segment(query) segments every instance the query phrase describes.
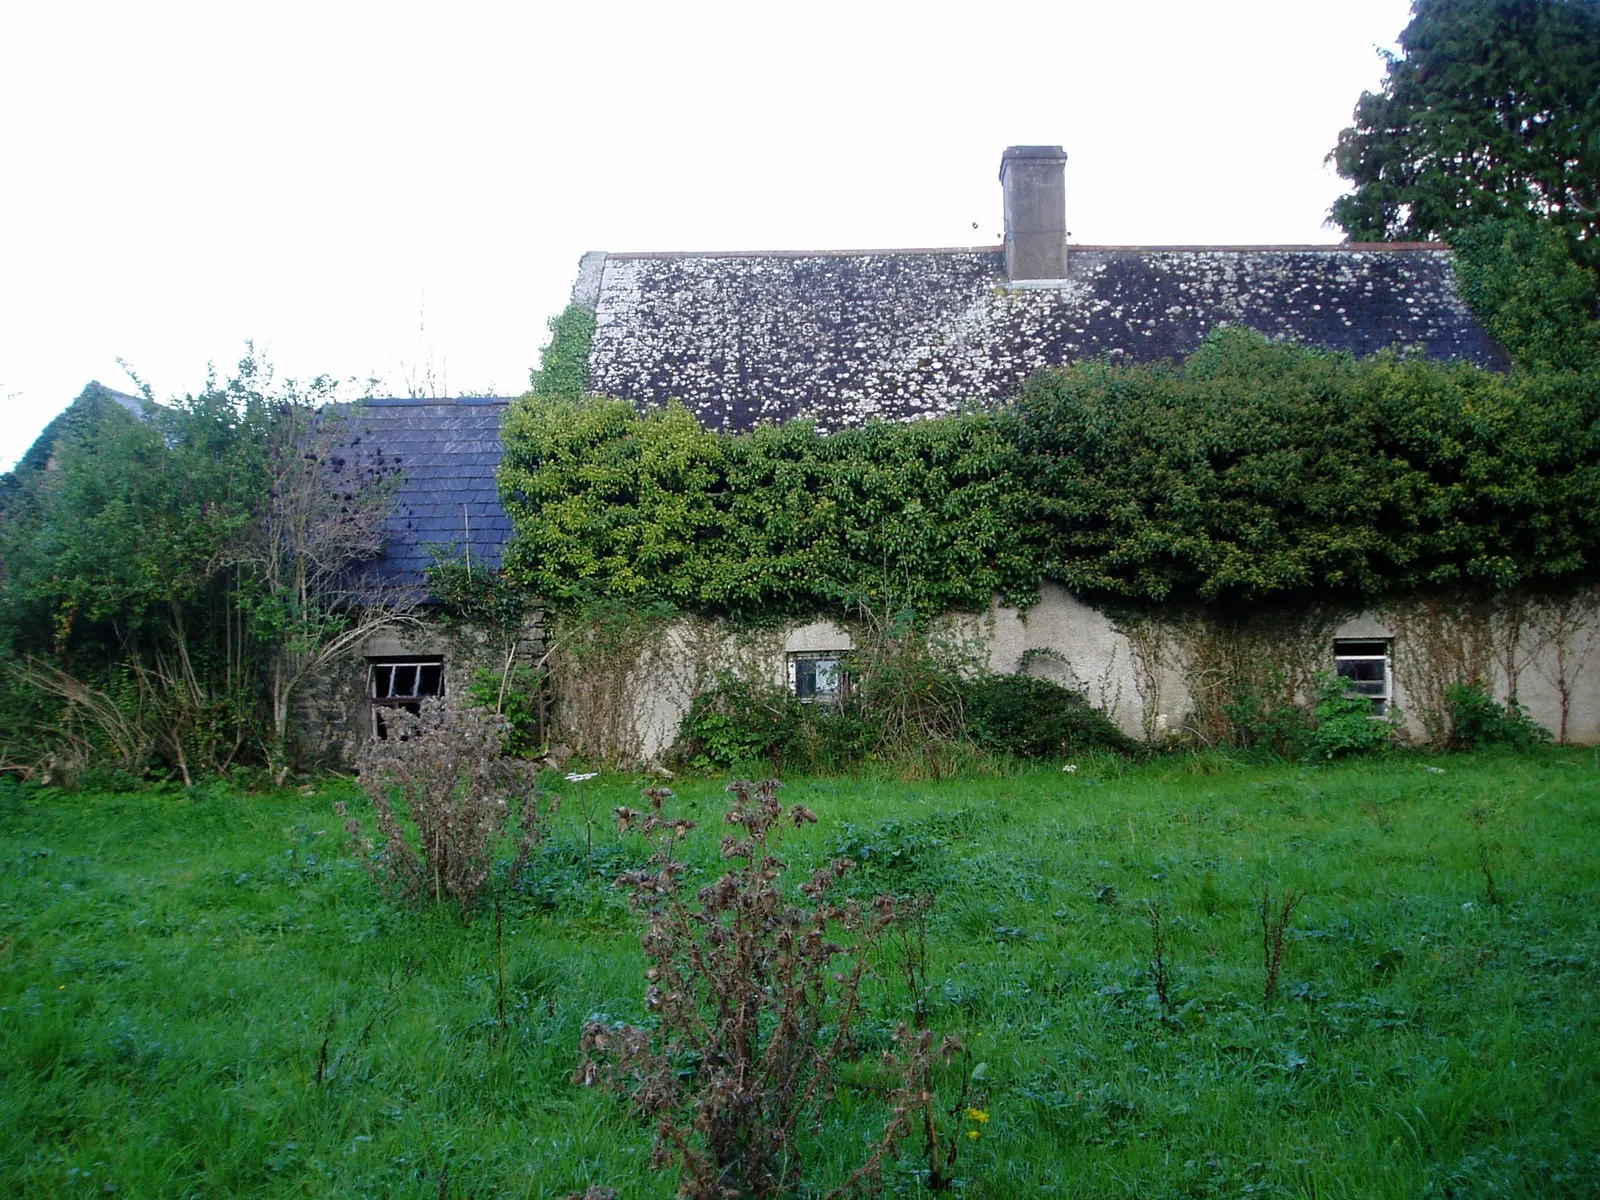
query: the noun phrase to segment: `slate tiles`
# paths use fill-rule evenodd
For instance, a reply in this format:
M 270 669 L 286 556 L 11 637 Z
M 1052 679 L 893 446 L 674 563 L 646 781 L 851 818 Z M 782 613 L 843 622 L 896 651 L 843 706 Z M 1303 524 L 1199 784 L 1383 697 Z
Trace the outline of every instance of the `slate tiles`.
M 1434 245 L 1218 248 L 1069 248 L 1067 280 L 1009 285 L 1001 252 L 986 250 L 892 251 L 809 254 L 608 255 L 595 272 L 596 255 L 584 259 L 598 323 L 589 366 L 592 389 L 649 406 L 681 399 L 707 426 L 736 429 L 807 415 L 826 430 L 878 419 L 907 420 L 1005 400 L 1036 368 L 1099 356 L 1136 361 L 1182 358 L 1218 325 L 1244 326 L 1274 337 L 1364 355 L 1390 347 L 1439 359 L 1463 358 L 1499 369 L 1506 361 L 1457 293 L 1449 252 Z
M 474 565 L 498 566 L 511 531 L 510 522 L 499 502 L 495 476 L 501 457 L 500 429 L 509 401 L 503 398 L 470 398 L 452 401 L 370 400 L 359 417 L 362 443 L 389 462 L 397 458 L 400 477 L 394 510 L 389 518 L 386 552 L 377 569 L 388 583 L 419 585 L 436 549 L 459 558 L 469 552 Z

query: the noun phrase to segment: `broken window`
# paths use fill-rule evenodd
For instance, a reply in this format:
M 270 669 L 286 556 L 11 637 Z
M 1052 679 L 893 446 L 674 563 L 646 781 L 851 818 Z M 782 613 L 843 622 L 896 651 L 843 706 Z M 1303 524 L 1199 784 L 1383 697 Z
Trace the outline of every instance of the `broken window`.
M 800 701 L 807 703 L 836 703 L 848 694 L 848 679 L 843 652 L 812 652 L 790 655 L 788 662 L 790 690 Z
M 421 698 L 444 695 L 443 661 L 441 657 L 421 657 L 389 658 L 369 658 L 368 696 L 371 710 L 373 735 L 380 740 L 387 737 L 388 732 L 384 717 L 387 711 L 398 708 L 419 716 Z
M 1387 639 L 1335 640 L 1335 672 L 1343 679 L 1350 694 L 1370 699 L 1375 717 L 1387 716 L 1392 699 L 1391 645 Z

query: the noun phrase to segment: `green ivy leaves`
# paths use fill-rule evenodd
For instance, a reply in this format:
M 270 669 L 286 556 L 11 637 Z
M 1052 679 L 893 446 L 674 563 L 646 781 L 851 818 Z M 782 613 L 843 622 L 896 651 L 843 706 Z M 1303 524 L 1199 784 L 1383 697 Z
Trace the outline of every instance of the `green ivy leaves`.
M 507 417 L 501 495 L 517 531 L 506 562 L 513 577 L 557 604 L 611 596 L 666 600 L 688 609 L 752 617 L 840 608 L 849 597 L 892 588 L 898 600 L 925 612 L 984 607 L 996 591 L 1028 598 L 1042 573 L 1044 547 L 1027 517 L 1028 496 L 1015 482 L 1015 452 L 991 417 L 968 416 L 907 426 L 877 425 L 824 437 L 807 423 L 762 428 L 741 437 L 704 431 L 680 405 L 640 415 L 624 402 L 592 399 L 575 402 L 528 397 Z
M 1600 518 L 1600 381 L 1593 372 L 1495 372 L 1386 356 L 1363 360 L 1269 341 L 1248 331 L 1218 330 L 1183 366 L 1085 363 L 1036 375 L 1012 408 L 901 425 L 877 424 L 824 436 L 803 421 L 734 436 L 705 430 L 679 405 L 641 414 L 621 400 L 531 396 L 514 405 L 506 426 L 500 491 L 516 530 L 506 563 L 510 577 L 557 606 L 606 598 L 663 601 L 694 611 L 754 618 L 839 611 L 854 597 L 887 596 L 922 613 L 984 609 L 996 592 L 1025 603 L 1048 576 L 1084 594 L 1152 601 L 1233 601 L 1332 593 L 1356 599 L 1438 585 L 1492 588 L 1555 584 L 1593 569 Z

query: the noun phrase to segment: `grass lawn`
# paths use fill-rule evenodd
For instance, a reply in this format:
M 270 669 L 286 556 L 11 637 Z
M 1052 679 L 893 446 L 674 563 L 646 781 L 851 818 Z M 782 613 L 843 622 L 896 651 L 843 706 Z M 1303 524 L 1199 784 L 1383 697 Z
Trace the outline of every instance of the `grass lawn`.
M 1247 766 L 1210 756 L 918 784 L 872 779 L 794 780 L 781 796 L 820 815 L 784 851 L 797 868 L 845 850 L 861 860 L 854 889 L 931 892 L 932 1024 L 963 1036 L 981 1061 L 988 1122 L 959 1162 L 961 1196 L 1589 1197 L 1600 1192 L 1600 773 L 1594 752 L 1550 749 L 1523 756 L 1397 757 L 1323 767 Z M 569 1084 L 585 1019 L 643 1017 L 637 924 L 609 879 L 637 854 L 603 815 L 638 796 L 632 778 L 561 784 L 565 804 L 528 889 L 506 901 L 503 998 L 494 919 L 389 909 L 345 846 L 333 799 L 366 805 L 339 782 L 255 797 L 215 788 L 113 795 L 0 790 L 0 1194 L 40 1196 L 558 1196 L 598 1182 L 627 1197 L 671 1197 L 675 1178 L 648 1168 L 651 1134 L 612 1096 Z M 821 1137 L 816 1195 L 859 1156 L 879 1103 L 870 1092 L 844 1087 Z M 1294 915 L 1276 999 L 1265 1006 L 1257 896 L 1263 883 L 1308 893 Z M 1166 913 L 1171 1010 L 1164 1018 L 1152 984 L 1149 900 Z M 717 781 L 682 782 L 676 807 L 711 826 L 727 801 Z M 888 1190 L 924 1194 L 910 1142 Z M 720 825 L 693 835 L 691 857 L 712 871 Z M 896 1017 L 886 1012 L 862 1033 L 887 1045 Z M 597 812 L 591 873 L 581 810 Z

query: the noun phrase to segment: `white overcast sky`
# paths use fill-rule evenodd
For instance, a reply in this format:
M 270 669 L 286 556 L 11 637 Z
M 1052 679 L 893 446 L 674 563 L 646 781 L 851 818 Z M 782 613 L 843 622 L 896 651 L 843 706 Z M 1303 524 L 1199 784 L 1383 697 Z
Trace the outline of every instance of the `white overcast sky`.
M 286 376 L 380 377 L 391 394 L 429 372 L 450 394 L 523 391 L 552 315 L 565 304 L 582 251 L 873 248 L 996 244 L 1000 228 L 999 157 L 1006 144 L 1061 144 L 1067 149 L 1068 229 L 1080 244 L 1336 242 L 1323 220 L 1342 183 L 1322 161 L 1408 18 L 1407 0 L 1162 0 L 947 3 L 496 3 L 70 3 L 0 0 L 0 470 L 92 379 L 129 390 L 123 358 L 163 397 L 199 388 L 209 362 L 226 371 L 252 338 Z

